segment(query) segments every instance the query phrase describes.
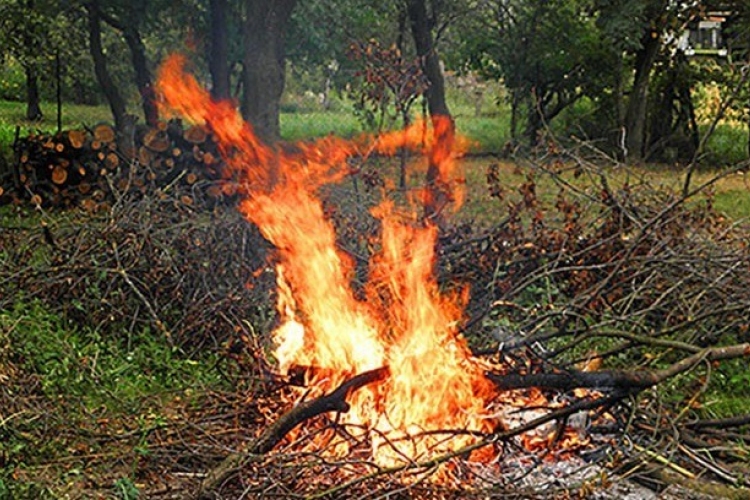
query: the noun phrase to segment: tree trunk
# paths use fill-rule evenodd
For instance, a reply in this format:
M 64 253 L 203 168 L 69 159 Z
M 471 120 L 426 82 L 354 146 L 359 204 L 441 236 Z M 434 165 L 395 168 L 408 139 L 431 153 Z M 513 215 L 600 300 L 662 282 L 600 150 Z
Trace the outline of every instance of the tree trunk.
M 89 27 L 89 48 L 94 64 L 94 68 L 97 79 L 103 91 L 111 109 L 116 128 L 120 128 L 125 121 L 126 107 L 125 102 L 115 84 L 108 70 L 105 56 L 102 48 L 100 14 L 98 2 L 94 1 L 87 4 Z
M 526 133 L 528 144 L 531 149 L 535 148 L 538 144 L 539 140 L 539 132 L 542 126 L 542 113 L 539 95 L 534 88 L 531 93 L 528 111 Z
M 122 33 L 130 51 L 135 77 L 135 82 L 141 96 L 143 113 L 147 125 L 155 126 L 159 120 L 158 110 L 151 74 L 148 68 L 145 48 L 138 28 L 142 16 L 142 12 L 134 11 L 133 17 L 126 21 L 122 21 L 99 10 L 99 17 L 105 22 Z
M 142 106 L 145 120 L 148 125 L 155 126 L 159 120 L 159 114 L 155 99 L 156 98 L 153 86 L 152 77 L 148 67 L 144 44 L 137 28 L 128 26 L 124 27 L 123 34 L 126 42 L 130 50 L 135 76 L 136 84 L 142 99 Z
M 425 94 L 427 100 L 430 116 L 441 115 L 450 117 L 450 112 L 446 102 L 445 95 L 444 78 L 441 70 L 439 57 L 435 49 L 431 29 L 431 22 L 427 14 L 425 0 L 407 0 L 407 10 L 410 20 L 411 28 L 417 53 L 421 60 L 423 71 L 430 84 Z
M 635 79 L 629 100 L 626 115 L 625 125 L 627 137 L 626 142 L 627 151 L 630 158 L 637 160 L 642 160 L 645 153 L 648 91 L 651 73 L 660 47 L 660 36 L 658 32 L 650 30 L 644 36 L 643 45 L 636 55 Z
M 515 144 L 519 141 L 518 134 L 518 124 L 521 102 L 522 100 L 519 89 L 514 88 L 509 89 L 511 96 L 511 106 L 510 129 L 510 134 L 511 142 Z
M 32 61 L 27 61 L 24 67 L 26 82 L 26 105 L 27 103 L 26 116 L 27 120 L 34 121 L 42 120 L 43 116 L 40 105 L 40 97 L 38 85 L 38 76 L 36 64 L 32 57 Z M 28 28 L 23 30 L 22 40 L 27 50 L 31 49 L 32 53 L 36 56 L 39 43 L 32 32 L 37 30 L 31 30 Z M 33 0 L 27 0 L 24 5 L 26 9 L 30 12 L 36 8 Z
M 285 83 L 285 53 L 284 42 L 287 25 L 297 0 L 278 0 L 271 2 L 264 0 L 245 0 L 246 18 L 244 26 L 243 93 L 241 107 L 242 115 L 255 129 L 256 134 L 268 144 L 280 140 L 280 101 Z
M 62 130 L 62 84 L 61 61 L 59 49 L 57 50 L 55 56 L 55 70 L 56 92 L 56 117 L 57 131 L 59 134 Z
M 227 29 L 227 0 L 210 0 L 210 25 L 209 70 L 212 82 L 211 94 L 214 99 L 219 100 L 225 100 L 230 98 L 230 81 L 229 64 L 228 59 L 229 55 Z
M 38 78 L 36 69 L 32 63 L 25 68 L 26 78 L 26 90 L 27 102 L 26 119 L 32 121 L 37 121 L 43 119 L 43 114 L 40 105 L 40 97 L 38 85 Z
M 429 113 L 433 120 L 436 146 L 430 156 L 426 177 L 427 189 L 424 205 L 424 218 L 434 224 L 439 225 L 443 222 L 441 212 L 444 205 L 449 201 L 447 191 L 443 185 L 445 180 L 440 178 L 440 163 L 444 158 L 445 154 L 451 151 L 455 133 L 455 125 L 446 102 L 443 74 L 441 70 L 439 57 L 435 49 L 431 29 L 431 21 L 427 14 L 425 0 L 407 0 L 407 10 L 417 53 L 421 61 L 422 69 L 429 83 L 425 96 L 427 101 Z

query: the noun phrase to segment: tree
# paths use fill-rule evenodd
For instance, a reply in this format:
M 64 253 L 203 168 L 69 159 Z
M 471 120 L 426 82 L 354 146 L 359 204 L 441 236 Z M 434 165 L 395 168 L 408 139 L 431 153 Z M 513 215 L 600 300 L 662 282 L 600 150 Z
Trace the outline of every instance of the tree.
M 539 2 L 524 0 L 494 0 L 486 2 L 466 30 L 470 29 L 464 42 L 465 57 L 471 66 L 489 77 L 502 78 L 510 93 L 512 113 L 511 126 L 512 137 L 516 140 L 522 107 L 526 109 L 526 135 L 530 145 L 536 145 L 540 129 L 584 96 L 598 95 L 608 85 L 607 76 L 611 74 L 612 53 L 602 39 L 592 14 L 592 3 L 587 0 L 570 1 L 558 0 Z
M 209 6 L 210 26 L 210 32 L 208 53 L 209 69 L 212 81 L 211 94 L 214 99 L 230 99 L 230 94 L 229 44 L 228 33 L 228 4 L 227 0 L 210 0 Z
M 750 64 L 750 6 L 747 2 L 740 0 L 729 1 L 732 12 L 725 35 L 730 53 L 730 71 L 735 74 L 735 81 L 739 81 L 743 78 L 742 71 L 747 72 Z M 747 124 L 748 131 L 747 152 L 750 157 L 750 90 L 746 85 L 739 91 L 739 99 L 743 106 L 744 117 Z
M 624 143 L 626 156 L 635 160 L 643 160 L 648 156 L 648 145 L 667 143 L 664 137 L 650 137 L 648 128 L 650 99 L 649 95 L 656 71 L 666 71 L 679 65 L 679 61 L 673 61 L 676 52 L 666 45 L 668 40 L 674 42 L 696 12 L 694 5 L 684 2 L 672 2 L 668 0 L 598 0 L 596 6 L 598 13 L 598 24 L 605 38 L 618 52 L 631 62 L 631 67 L 624 66 L 621 78 L 627 81 L 630 72 L 633 81 L 619 126 L 624 134 Z M 622 100 L 625 87 L 619 87 L 618 92 L 618 99 Z M 661 56 L 664 64 L 658 65 Z M 663 112 L 663 108 L 657 112 Z
M 417 55 L 420 59 L 423 71 L 428 81 L 429 85 L 425 93 L 430 115 L 439 115 L 450 117 L 450 113 L 445 98 L 445 88 L 443 76 L 440 66 L 440 60 L 435 45 L 432 32 L 438 22 L 435 18 L 436 9 L 433 9 L 433 17 L 428 16 L 426 0 L 407 0 L 407 10 Z
M 101 16 L 100 8 L 98 0 L 91 0 L 85 6 L 88 16 L 89 40 L 89 48 L 94 65 L 94 70 L 102 90 L 105 95 L 114 119 L 115 127 L 119 130 L 125 126 L 126 120 L 126 104 L 118 87 L 115 83 L 109 70 L 102 43 Z
M 278 0 L 271 2 L 264 0 L 245 0 L 245 17 L 243 33 L 244 39 L 243 72 L 243 92 L 241 107 L 243 117 L 254 126 L 257 135 L 267 142 L 272 143 L 280 139 L 280 100 L 285 86 L 285 34 L 292 13 L 296 4 L 296 0 Z
M 422 65 L 418 59 L 411 59 L 404 56 L 402 40 L 389 47 L 383 47 L 375 40 L 371 39 L 367 42 L 355 42 L 350 45 L 350 58 L 360 64 L 361 68 L 355 75 L 359 77 L 352 87 L 352 94 L 356 97 L 355 108 L 366 124 L 380 131 L 383 127 L 385 119 L 392 107 L 395 114 L 392 119 L 400 119 L 402 128 L 406 129 L 411 124 L 411 108 L 418 98 L 424 94 L 430 85 L 422 70 Z M 406 188 L 406 172 L 407 150 L 402 148 L 400 158 L 399 188 Z
M 421 62 L 423 72 L 427 80 L 428 84 L 425 94 L 430 115 L 433 119 L 433 125 L 436 137 L 436 142 L 447 151 L 451 151 L 455 133 L 455 124 L 449 110 L 445 97 L 444 82 L 439 59 L 433 40 L 432 30 L 436 23 L 436 19 L 428 17 L 425 0 L 407 0 L 407 11 L 417 54 Z M 426 176 L 427 190 L 424 209 L 424 215 L 426 219 L 438 224 L 442 223 L 441 209 L 447 200 L 447 191 L 442 184 L 447 180 L 441 179 L 440 168 L 441 154 L 432 154 L 429 159 L 428 168 Z
M 0 2 L 0 42 L 6 51 L 20 63 L 24 70 L 26 79 L 26 119 L 31 120 L 40 120 L 43 116 L 40 104 L 41 98 L 39 87 L 39 77 L 43 63 L 53 54 L 51 39 L 54 29 L 47 29 L 50 24 L 54 27 L 54 20 L 47 14 L 48 10 L 45 6 L 39 5 L 33 0 L 11 0 Z
M 630 0 L 605 1 L 599 6 L 602 10 L 601 17 L 605 19 L 612 15 L 616 16 L 617 22 L 627 19 L 626 32 L 613 34 L 615 46 L 634 50 L 634 79 L 622 126 L 625 136 L 626 155 L 636 159 L 642 159 L 646 152 L 647 137 L 646 132 L 648 93 L 652 73 L 662 42 L 666 25 L 666 17 L 662 15 L 669 4 L 667 0 L 646 1 Z M 639 41 L 636 45 L 624 43 L 617 35 L 625 35 L 627 40 L 634 38 Z M 624 17 L 625 12 L 634 15 Z
M 142 26 L 146 21 L 148 1 L 144 0 L 123 3 L 115 0 L 110 0 L 98 6 L 98 14 L 101 20 L 121 33 L 130 51 L 135 80 L 139 92 L 144 117 L 147 124 L 154 125 L 158 122 L 159 116 L 156 104 L 151 73 L 149 67 L 146 51 L 141 32 Z

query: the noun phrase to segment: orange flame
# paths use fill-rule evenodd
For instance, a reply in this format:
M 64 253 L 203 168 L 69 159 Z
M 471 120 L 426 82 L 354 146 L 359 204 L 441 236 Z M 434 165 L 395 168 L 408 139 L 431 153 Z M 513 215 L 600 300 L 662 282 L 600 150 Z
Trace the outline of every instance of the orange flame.
M 487 431 L 493 424 L 483 410 L 493 392 L 482 375 L 482 369 L 472 360 L 465 340 L 455 332 L 466 297 L 442 295 L 433 275 L 437 229 L 396 215 L 392 204 L 384 203 L 372 212 L 382 221 L 382 245 L 371 265 L 366 301 L 356 297 L 351 285 L 352 265 L 347 256 L 337 250 L 334 228 L 326 218 L 316 190 L 323 185 L 340 181 L 348 175 L 347 158 L 370 150 L 393 155 L 401 146 L 425 153 L 437 168 L 441 187 L 456 186 L 455 161 L 466 141 L 454 136 L 451 120 L 437 116 L 432 129 L 420 122 L 404 130 L 350 141 L 331 137 L 296 146 L 292 152 L 263 145 L 229 102 L 214 102 L 196 80 L 184 72 L 184 57 L 172 56 L 161 67 L 157 86 L 165 107 L 191 121 L 208 124 L 218 140 L 225 162 L 241 180 L 242 211 L 277 248 L 278 309 L 283 323 L 274 333 L 275 355 L 283 372 L 293 366 L 311 367 L 309 384 L 324 393 L 355 374 L 387 365 L 391 375 L 381 383 L 353 393 L 350 410 L 342 419 L 369 432 L 376 460 L 382 464 L 423 459 L 473 442 L 470 431 Z M 460 194 L 451 193 L 451 200 L 460 202 Z

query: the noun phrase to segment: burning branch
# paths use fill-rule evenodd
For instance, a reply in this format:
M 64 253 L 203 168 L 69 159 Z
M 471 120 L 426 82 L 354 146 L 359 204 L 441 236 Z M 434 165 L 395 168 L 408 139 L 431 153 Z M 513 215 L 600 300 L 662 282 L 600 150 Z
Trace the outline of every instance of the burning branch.
M 415 471 L 432 469 L 458 457 L 467 456 L 474 451 L 495 443 L 505 441 L 553 421 L 563 421 L 575 413 L 592 410 L 613 405 L 629 395 L 628 393 L 619 391 L 613 394 L 599 398 L 582 400 L 563 408 L 557 409 L 517 427 L 491 434 L 480 440 L 453 451 L 419 462 L 409 462 L 389 467 L 382 467 L 369 474 L 363 475 L 309 497 L 313 499 L 326 498 L 338 492 L 344 491 L 356 485 L 375 478 L 409 470 Z
M 273 425 L 269 426 L 247 452 L 242 453 L 236 452 L 229 455 L 216 467 L 208 473 L 201 486 L 198 498 L 203 498 L 207 492 L 211 491 L 220 485 L 234 472 L 242 465 L 243 461 L 254 455 L 262 455 L 270 451 L 293 429 L 304 422 L 321 414 L 334 411 L 341 413 L 347 413 L 350 407 L 345 399 L 353 392 L 369 384 L 384 380 L 389 374 L 388 366 L 364 372 L 345 381 L 331 392 L 320 397 L 300 404 L 281 416 Z
M 350 408 L 345 399 L 353 392 L 369 384 L 384 380 L 389 375 L 389 370 L 387 366 L 364 372 L 344 382 L 333 391 L 316 399 L 304 402 L 283 415 L 271 426 L 267 428 L 251 449 L 250 454 L 263 454 L 268 452 L 294 428 L 298 425 L 320 414 L 333 411 L 342 413 L 346 413 Z

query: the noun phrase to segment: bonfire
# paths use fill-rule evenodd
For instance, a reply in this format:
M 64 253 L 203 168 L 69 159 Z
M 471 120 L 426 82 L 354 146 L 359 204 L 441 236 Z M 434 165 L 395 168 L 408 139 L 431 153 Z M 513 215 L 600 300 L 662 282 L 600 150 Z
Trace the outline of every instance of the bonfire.
M 468 142 L 456 134 L 451 119 L 438 116 L 414 123 L 406 129 L 347 140 L 333 137 L 287 146 L 269 146 L 260 141 L 230 102 L 217 102 L 186 72 L 184 57 L 172 56 L 161 68 L 157 85 L 164 113 L 207 127 L 215 138 L 228 170 L 222 174 L 240 195 L 239 209 L 272 245 L 277 287 L 278 326 L 272 334 L 274 364 L 279 376 L 303 379 L 287 403 L 288 411 L 265 430 L 249 451 L 260 455 L 278 448 L 339 458 L 367 449 L 363 461 L 383 470 L 426 469 L 441 471 L 432 478 L 441 481 L 450 479 L 450 468 L 437 467 L 455 458 L 478 463 L 498 462 L 503 452 L 500 442 L 516 435 L 525 450 L 577 450 L 589 442 L 569 417 L 612 419 L 605 410 L 589 415 L 588 410 L 604 407 L 653 385 L 705 359 L 716 360 L 746 355 L 750 350 L 746 345 L 703 351 L 664 371 L 639 373 L 577 370 L 535 375 L 522 358 L 490 360 L 475 357 L 459 331 L 470 289 L 458 287 L 448 294 L 439 288 L 434 271 L 439 224 L 444 214 L 461 206 L 463 184 L 459 161 Z M 352 174 L 350 158 L 395 154 L 404 149 L 412 151 L 420 164 L 435 174 L 426 188 L 414 191 L 404 205 L 385 200 L 370 211 L 380 228 L 369 265 L 367 283 L 353 286 L 355 267 L 352 257 L 338 248 L 334 226 L 326 216 L 321 193 L 326 186 L 342 182 Z M 549 399 L 542 387 L 573 391 L 575 403 Z M 335 425 L 316 427 L 315 416 L 335 412 Z M 221 481 L 230 467 L 225 463 L 207 481 Z M 229 465 L 240 463 L 236 454 Z M 559 425 L 540 425 L 556 421 Z

